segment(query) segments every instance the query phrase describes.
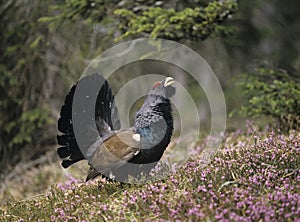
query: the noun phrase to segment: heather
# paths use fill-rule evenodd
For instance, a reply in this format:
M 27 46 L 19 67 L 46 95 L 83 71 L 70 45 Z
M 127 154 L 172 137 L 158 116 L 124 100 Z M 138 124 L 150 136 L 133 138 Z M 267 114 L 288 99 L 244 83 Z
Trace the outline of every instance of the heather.
M 285 133 L 270 128 L 260 131 L 250 126 L 244 131 L 240 130 L 226 134 L 219 149 L 215 150 L 205 146 L 206 140 L 199 141 L 190 159 L 181 167 L 173 171 L 171 175 L 164 179 L 142 185 L 111 183 L 101 179 L 87 184 L 69 175 L 65 181 L 58 183 L 39 195 L 24 199 L 7 201 L 0 207 L 0 221 L 7 221 L 99 221 L 103 220 L 130 221 L 213 221 L 300 221 L 300 135 L 298 131 L 292 131 Z

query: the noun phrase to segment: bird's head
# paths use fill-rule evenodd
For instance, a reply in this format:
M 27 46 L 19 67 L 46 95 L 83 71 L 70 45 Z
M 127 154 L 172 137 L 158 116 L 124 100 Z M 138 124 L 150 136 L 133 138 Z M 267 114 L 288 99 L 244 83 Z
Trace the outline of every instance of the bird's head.
M 154 83 L 146 98 L 144 103 L 140 110 L 137 112 L 136 117 L 136 123 L 141 121 L 142 118 L 145 123 L 144 119 L 155 115 L 158 116 L 170 115 L 171 117 L 171 103 L 169 98 L 173 96 L 176 92 L 176 90 L 174 86 L 173 85 L 175 81 L 172 77 L 168 77 L 163 80 L 159 82 Z M 155 120 L 151 120 L 152 122 Z M 150 113 L 151 115 L 148 114 Z
M 168 99 L 174 95 L 176 91 L 175 87 L 173 85 L 175 81 L 174 80 L 172 77 L 168 77 L 163 80 L 159 82 L 154 83 L 148 95 L 149 97 L 153 97 L 154 99 L 163 100 Z

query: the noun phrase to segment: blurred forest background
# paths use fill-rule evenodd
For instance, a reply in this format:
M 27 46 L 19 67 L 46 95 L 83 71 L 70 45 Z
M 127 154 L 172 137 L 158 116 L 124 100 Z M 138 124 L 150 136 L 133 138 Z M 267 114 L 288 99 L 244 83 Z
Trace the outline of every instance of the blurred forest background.
M 209 64 L 217 76 L 224 90 L 229 117 L 228 127 L 240 127 L 241 113 L 254 117 L 263 115 L 279 122 L 282 127 L 294 128 L 299 124 L 300 108 L 299 72 L 300 68 L 300 2 L 295 0 L 286 1 L 268 0 L 237 1 L 233 0 L 167 0 L 163 1 L 129 0 L 118 1 L 114 0 L 57 0 L 51 1 L 23 0 L 17 1 L 9 0 L 0 2 L 0 34 L 1 38 L 0 77 L 0 181 L 5 181 L 17 164 L 31 161 L 31 167 L 41 163 L 33 162 L 48 152 L 55 154 L 57 129 L 56 124 L 64 98 L 71 85 L 75 83 L 91 60 L 107 49 L 120 42 L 141 37 L 163 38 L 183 43 L 198 52 Z M 195 96 L 201 97 L 194 83 L 187 80 L 182 80 Z

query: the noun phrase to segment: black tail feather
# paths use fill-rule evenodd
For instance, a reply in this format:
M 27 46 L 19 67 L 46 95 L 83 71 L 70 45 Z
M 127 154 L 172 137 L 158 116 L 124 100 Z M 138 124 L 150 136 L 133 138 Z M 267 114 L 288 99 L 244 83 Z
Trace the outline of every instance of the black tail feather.
M 67 158 L 69 155 L 67 147 L 59 147 L 57 151 L 58 154 L 60 158 Z
M 107 125 L 112 129 L 110 130 L 119 130 L 120 128 L 120 122 L 118 114 L 118 110 L 115 104 L 114 97 L 114 96 L 110 87 L 107 81 L 105 81 L 100 91 L 99 91 L 96 103 L 96 108 L 95 117 L 97 124 L 97 128 L 100 136 L 101 136 L 107 132 L 101 132 L 102 129 L 106 127 L 104 126 Z

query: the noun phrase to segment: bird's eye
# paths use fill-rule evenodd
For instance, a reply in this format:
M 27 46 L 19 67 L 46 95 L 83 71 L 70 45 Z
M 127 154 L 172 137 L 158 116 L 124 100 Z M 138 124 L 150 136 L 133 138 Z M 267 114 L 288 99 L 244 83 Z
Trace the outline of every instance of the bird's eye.
M 161 84 L 161 82 L 156 82 L 155 84 L 154 82 L 153 89 L 154 89 L 158 88 Z

